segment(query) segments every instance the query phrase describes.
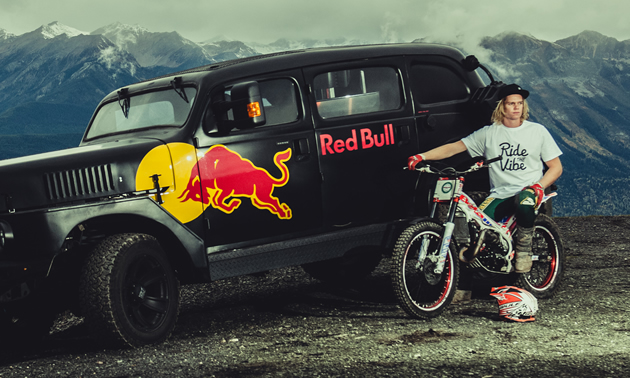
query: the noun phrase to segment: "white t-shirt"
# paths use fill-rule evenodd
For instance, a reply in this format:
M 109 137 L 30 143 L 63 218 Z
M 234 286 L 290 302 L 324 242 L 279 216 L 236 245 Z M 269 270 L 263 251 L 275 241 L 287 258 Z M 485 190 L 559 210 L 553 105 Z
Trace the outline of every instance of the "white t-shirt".
M 525 120 L 519 127 L 513 128 L 506 127 L 502 124 L 493 124 L 478 130 L 466 137 L 462 140 L 471 156 L 484 156 L 485 160 L 502 156 L 502 160 L 492 163 L 489 172 L 491 191 L 491 196 L 497 198 L 508 198 L 520 192 L 524 187 L 534 184 L 543 177 L 543 163 L 551 160 L 561 155 L 561 151 L 548 131 L 543 125 Z

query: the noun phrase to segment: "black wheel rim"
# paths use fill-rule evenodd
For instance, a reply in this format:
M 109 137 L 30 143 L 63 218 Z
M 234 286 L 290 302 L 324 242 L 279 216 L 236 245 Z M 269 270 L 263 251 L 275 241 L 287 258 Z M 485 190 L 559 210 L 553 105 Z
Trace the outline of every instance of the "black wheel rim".
M 434 273 L 436 262 L 429 259 L 439 253 L 441 242 L 441 236 L 434 232 L 426 232 L 416 236 L 409 245 L 405 258 L 403 270 L 404 274 L 403 278 L 406 291 L 413 304 L 421 310 L 429 312 L 439 308 L 444 302 L 449 292 L 450 287 L 452 284 L 452 265 L 451 256 L 448 254 L 443 272 L 438 275 Z M 420 265 L 417 260 L 420 250 L 422 240 L 425 235 L 429 237 L 429 245 L 427 257 Z
M 151 256 L 143 255 L 131 264 L 126 277 L 124 287 L 124 306 L 127 318 L 136 329 L 145 332 L 150 332 L 160 327 L 163 323 L 169 309 L 170 300 L 169 289 L 169 283 L 166 271 L 160 262 Z

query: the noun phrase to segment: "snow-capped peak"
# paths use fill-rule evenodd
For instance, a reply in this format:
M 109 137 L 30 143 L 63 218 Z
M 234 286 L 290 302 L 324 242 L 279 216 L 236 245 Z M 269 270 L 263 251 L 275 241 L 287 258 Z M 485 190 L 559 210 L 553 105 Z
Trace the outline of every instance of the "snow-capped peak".
M 120 33 L 129 34 L 133 34 L 138 35 L 143 34 L 148 32 L 148 29 L 145 28 L 138 25 L 132 25 L 124 24 L 119 22 L 115 22 L 115 23 L 102 27 L 92 32 L 91 34 L 96 35 L 105 35 L 122 34 Z
M 45 39 L 51 39 L 61 35 L 65 35 L 69 37 L 76 37 L 74 36 L 90 34 L 79 30 L 62 24 L 56 21 L 47 25 L 43 25 L 40 29 L 41 29 L 41 33 Z
M 16 36 L 12 34 L 3 29 L 0 28 L 0 40 L 5 40 L 11 38 Z
M 233 40 L 229 38 L 228 39 L 225 35 L 221 34 L 214 37 L 201 42 L 201 44 L 214 44 L 214 43 L 226 41 L 227 42 L 232 42 Z
M 128 45 L 137 43 L 138 37 L 150 32 L 145 28 L 138 25 L 132 25 L 124 24 L 117 22 L 95 30 L 90 34 L 95 35 L 103 35 L 122 48 L 126 49 Z

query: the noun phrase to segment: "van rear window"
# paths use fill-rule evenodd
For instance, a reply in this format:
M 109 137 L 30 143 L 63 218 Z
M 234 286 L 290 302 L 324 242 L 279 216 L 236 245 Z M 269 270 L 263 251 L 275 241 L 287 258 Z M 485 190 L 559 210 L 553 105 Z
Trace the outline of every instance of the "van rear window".
M 401 86 L 398 71 L 390 67 L 371 67 L 329 72 L 315 76 L 313 86 L 317 103 L 317 111 L 322 118 L 332 118 L 383 111 L 398 109 L 401 105 Z

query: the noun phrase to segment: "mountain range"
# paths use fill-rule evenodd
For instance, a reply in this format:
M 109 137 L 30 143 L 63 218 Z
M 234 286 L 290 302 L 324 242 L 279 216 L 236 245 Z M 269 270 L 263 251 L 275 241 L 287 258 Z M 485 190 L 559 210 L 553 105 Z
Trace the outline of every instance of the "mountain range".
M 141 27 L 115 23 L 88 33 L 54 22 L 19 36 L 0 30 L 0 159 L 76 146 L 94 109 L 104 95 L 119 87 L 157 76 L 215 62 L 273 52 L 316 47 L 375 43 L 381 41 L 319 40 L 295 40 L 282 39 L 266 45 L 217 38 L 202 42 L 190 41 L 176 32 L 156 33 Z M 473 48 L 454 45 L 468 54 L 476 54 L 497 79 L 507 83 L 516 82 L 533 93 L 528 99 L 533 120 L 547 126 L 563 151 L 562 161 L 566 171 L 558 182 L 558 196 L 554 205 L 555 216 L 630 214 L 630 193 L 626 193 L 630 182 L 630 85 L 630 41 L 620 41 L 593 31 L 585 31 L 577 35 L 553 42 L 544 41 L 529 35 L 511 32 L 485 38 Z

